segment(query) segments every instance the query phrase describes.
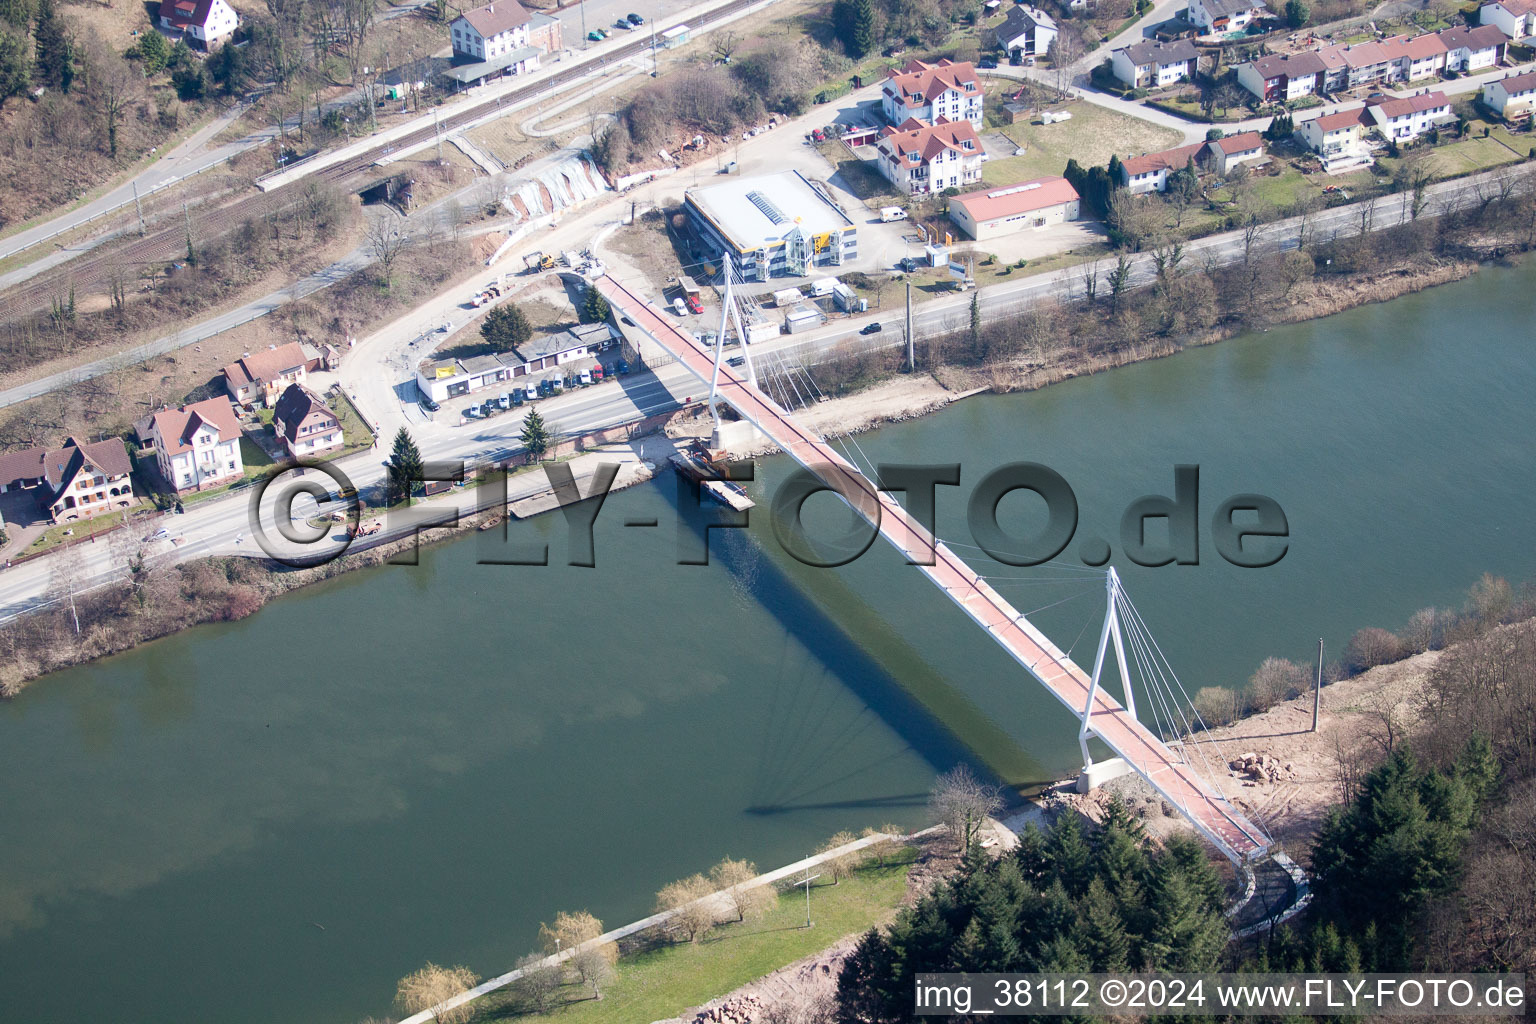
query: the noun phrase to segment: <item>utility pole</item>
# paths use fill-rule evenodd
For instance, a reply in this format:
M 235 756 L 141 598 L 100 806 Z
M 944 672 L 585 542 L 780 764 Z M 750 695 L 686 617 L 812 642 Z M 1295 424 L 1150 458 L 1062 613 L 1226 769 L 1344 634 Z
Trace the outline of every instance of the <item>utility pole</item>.
M 581 19 L 581 30 L 583 42 L 583 50 L 587 49 L 589 41 L 587 37 L 587 31 L 585 17 L 585 0 L 582 0 L 578 5 Z
M 908 373 L 915 372 L 915 349 L 913 333 L 911 297 L 911 288 L 910 279 L 906 283 L 905 308 L 905 326 Z
M 136 181 L 136 179 L 132 184 L 137 217 L 138 221 L 139 233 L 141 237 L 145 234 L 145 227 L 142 213 L 142 209 Z
M 657 50 L 656 25 L 654 18 L 652 19 L 652 30 L 651 49 L 653 61 L 653 66 L 652 77 L 657 77 L 659 73 L 658 57 Z
M 434 106 L 433 110 L 434 116 L 434 131 L 436 138 L 437 160 L 440 167 L 444 162 L 443 153 L 443 146 L 439 122 L 439 112 L 438 108 Z
M 1318 661 L 1312 717 L 1311 731 L 1315 733 L 1319 730 L 1320 699 L 1323 671 L 1324 646 L 1323 639 L 1319 637 L 1318 648 Z
M 806 922 L 805 926 L 808 930 L 812 926 L 811 909 L 811 882 L 820 877 L 819 874 L 813 875 L 809 873 L 810 869 L 806 867 L 806 876 L 792 883 L 797 886 L 804 886 L 806 897 Z

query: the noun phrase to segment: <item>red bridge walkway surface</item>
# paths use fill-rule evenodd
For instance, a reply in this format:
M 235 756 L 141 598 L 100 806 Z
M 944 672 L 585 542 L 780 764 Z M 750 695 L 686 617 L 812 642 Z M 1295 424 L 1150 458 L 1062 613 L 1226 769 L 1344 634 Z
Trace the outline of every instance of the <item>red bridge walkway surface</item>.
M 839 453 L 797 423 L 792 415 L 722 362 L 718 395 L 743 417 L 834 490 L 976 622 L 1081 721 L 1092 678 L 959 558 Z M 1211 788 L 1190 766 L 1099 686 L 1089 718 L 1088 728 L 1180 811 L 1208 839 L 1237 863 L 1259 859 L 1271 846 L 1266 834 Z M 608 302 L 707 384 L 715 370 L 714 356 L 641 297 L 606 275 L 595 283 Z

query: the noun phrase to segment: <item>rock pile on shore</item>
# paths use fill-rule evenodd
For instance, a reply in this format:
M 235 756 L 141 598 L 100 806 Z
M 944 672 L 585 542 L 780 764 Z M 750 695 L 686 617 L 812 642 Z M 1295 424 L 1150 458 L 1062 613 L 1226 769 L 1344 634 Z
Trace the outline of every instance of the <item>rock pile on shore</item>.
M 1250 752 L 1243 754 L 1229 762 L 1229 768 L 1233 775 L 1246 779 L 1247 783 L 1293 781 L 1298 777 L 1292 762 L 1281 763 L 1276 756 Z

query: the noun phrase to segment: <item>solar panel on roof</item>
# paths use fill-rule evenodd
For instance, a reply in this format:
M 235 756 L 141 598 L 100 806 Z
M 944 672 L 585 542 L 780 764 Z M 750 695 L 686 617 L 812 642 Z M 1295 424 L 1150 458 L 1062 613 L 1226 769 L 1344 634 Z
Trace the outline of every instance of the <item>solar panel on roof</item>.
M 746 198 L 755 206 L 775 225 L 785 223 L 789 218 L 769 199 L 760 192 L 755 190 L 747 193 Z

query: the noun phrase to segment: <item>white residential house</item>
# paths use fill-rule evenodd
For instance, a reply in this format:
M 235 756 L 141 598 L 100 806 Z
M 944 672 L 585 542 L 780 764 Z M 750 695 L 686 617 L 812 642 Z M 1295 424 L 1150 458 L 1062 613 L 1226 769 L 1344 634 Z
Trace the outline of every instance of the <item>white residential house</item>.
M 1219 35 L 1246 30 L 1260 11 L 1266 8 L 1265 0 L 1189 0 L 1186 16 L 1188 21 L 1196 27 L 1201 35 Z
M 196 491 L 233 482 L 243 476 L 244 470 L 239 444 L 241 433 L 231 400 L 221 396 L 174 409 L 162 410 L 151 417 L 150 436 L 162 477 L 177 491 Z
M 1321 158 L 1327 173 L 1337 173 L 1356 168 L 1370 162 L 1372 158 L 1362 141 L 1363 131 L 1373 123 L 1363 106 L 1324 115 L 1300 122 L 1293 135 Z
M 1445 70 L 1448 48 L 1438 34 L 1427 33 L 1416 36 L 1401 35 L 1381 40 L 1381 45 L 1390 60 L 1387 80 L 1406 83 L 1441 75 Z
M 1426 90 L 1407 97 L 1378 97 L 1367 100 L 1367 110 L 1384 136 L 1398 142 L 1411 141 L 1436 126 L 1454 120 L 1449 100 L 1443 92 Z
M 1514 120 L 1530 116 L 1536 104 L 1536 69 L 1485 84 L 1482 91 L 1482 102 L 1507 120 Z
M 1051 16 L 1038 8 L 1026 5 L 1012 6 L 1002 23 L 995 30 L 997 45 L 1009 54 L 1011 59 L 1046 56 L 1058 33 L 1057 25 Z
M 931 124 L 911 118 L 897 128 L 887 128 L 876 143 L 878 169 L 898 188 L 910 195 L 937 193 L 949 188 L 959 188 L 980 180 L 985 152 L 974 126 L 968 121 L 951 121 L 943 119 Z
M 936 124 L 941 119 L 949 121 L 967 121 L 978 130 L 982 127 L 983 91 L 974 66 L 969 62 L 958 63 L 944 59 L 932 65 L 913 59 L 900 69 L 891 71 L 882 88 L 882 111 L 890 125 L 900 126 L 913 119 Z
M 1283 102 L 1322 92 L 1327 68 L 1321 56 L 1316 51 L 1304 51 L 1288 55 L 1267 55 L 1236 66 L 1237 81 L 1243 88 L 1262 101 L 1268 103 Z
M 1495 0 L 1495 2 L 1485 3 L 1479 8 L 1479 24 L 1497 26 L 1511 40 L 1521 40 L 1536 33 L 1536 0 Z
M 1188 167 L 1191 161 L 1197 161 L 1207 143 L 1199 142 L 1165 151 L 1126 158 L 1121 164 L 1123 184 L 1131 194 L 1166 191 L 1168 174 Z
M 1111 67 L 1116 79 L 1133 88 L 1155 88 L 1164 87 L 1186 79 L 1193 80 L 1198 68 L 1199 53 L 1192 41 L 1185 38 L 1166 43 L 1147 40 L 1115 50 L 1111 53 Z
M 1447 48 L 1446 69 L 1469 73 L 1496 66 L 1503 60 L 1508 38 L 1502 30 L 1492 24 L 1466 28 L 1454 28 L 1441 31 L 1438 35 Z
M 1209 141 L 1205 145 L 1205 151 L 1202 156 L 1216 174 L 1224 176 L 1237 166 L 1262 160 L 1265 156 L 1262 136 L 1257 131 L 1250 131 Z
M 484 62 L 512 52 L 530 47 L 530 14 L 515 0 L 497 0 L 487 5 L 464 13 L 450 24 L 451 47 L 455 58 L 470 58 Z
M 186 39 L 190 47 L 210 51 L 230 38 L 239 26 L 239 14 L 224 0 L 161 0 L 158 12 L 158 28 L 173 39 Z

